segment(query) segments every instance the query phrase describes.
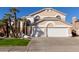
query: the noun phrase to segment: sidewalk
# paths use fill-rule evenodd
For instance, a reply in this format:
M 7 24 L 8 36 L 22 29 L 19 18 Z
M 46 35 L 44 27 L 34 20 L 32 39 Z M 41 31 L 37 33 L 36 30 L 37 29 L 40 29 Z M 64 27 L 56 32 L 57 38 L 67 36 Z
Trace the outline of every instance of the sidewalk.
M 27 51 L 27 47 L 25 46 L 10 46 L 6 47 L 4 46 L 0 46 L 0 52 L 26 52 Z

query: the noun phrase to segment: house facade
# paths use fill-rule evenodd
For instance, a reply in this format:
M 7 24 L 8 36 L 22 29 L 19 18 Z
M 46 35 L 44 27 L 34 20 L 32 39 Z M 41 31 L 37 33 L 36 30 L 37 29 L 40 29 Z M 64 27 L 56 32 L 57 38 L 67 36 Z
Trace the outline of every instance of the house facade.
M 34 37 L 68 37 L 72 36 L 71 30 L 72 32 L 72 26 L 67 24 L 66 21 L 66 14 L 64 14 L 64 13 L 59 11 L 52 8 L 45 8 L 43 9 L 38 11 L 27 16 L 24 16 L 31 21 L 32 29 L 31 28 L 32 31 L 31 36 Z
M 31 29 L 29 28 L 31 31 L 30 36 L 35 37 L 68 37 L 72 36 L 71 30 L 72 32 L 72 26 L 66 23 L 66 14 L 64 14 L 64 13 L 59 11 L 52 8 L 45 8 L 43 9 L 38 11 L 34 13 L 27 15 L 29 16 L 24 16 L 25 18 L 30 20 L 32 28 Z M 23 25 L 24 21 L 20 21 L 20 30 L 22 33 L 23 29 Z M 26 28 L 25 30 L 27 30 Z M 29 32 L 28 30 L 27 32 Z

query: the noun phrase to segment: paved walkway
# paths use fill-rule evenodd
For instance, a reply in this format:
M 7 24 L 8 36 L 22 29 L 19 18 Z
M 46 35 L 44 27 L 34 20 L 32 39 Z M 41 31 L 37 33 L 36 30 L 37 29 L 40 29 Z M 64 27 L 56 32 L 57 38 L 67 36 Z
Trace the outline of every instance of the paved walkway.
M 79 37 L 75 37 L 75 38 L 70 37 L 66 38 L 65 37 L 61 38 L 33 38 L 31 42 L 31 43 L 28 48 L 28 52 L 74 52 L 78 51 L 79 53 Z
M 6 47 L 4 46 L 0 46 L 0 52 L 26 52 L 27 51 L 27 47 L 25 46 L 10 46 Z

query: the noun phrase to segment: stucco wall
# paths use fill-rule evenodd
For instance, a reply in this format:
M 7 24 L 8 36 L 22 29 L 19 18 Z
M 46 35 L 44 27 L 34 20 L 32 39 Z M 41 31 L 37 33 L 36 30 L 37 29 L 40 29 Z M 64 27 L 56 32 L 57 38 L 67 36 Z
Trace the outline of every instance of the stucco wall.
M 55 11 L 51 10 L 52 11 L 44 11 L 37 14 L 31 17 L 33 17 L 33 18 L 38 15 L 39 15 L 42 20 L 44 17 L 55 17 L 59 15 L 61 17 L 62 21 L 65 21 L 65 18 L 66 16 L 59 13 Z
M 38 23 L 38 26 L 41 27 L 47 27 L 48 24 L 51 23 L 53 24 L 53 27 L 70 27 L 70 26 L 60 21 L 45 21 Z

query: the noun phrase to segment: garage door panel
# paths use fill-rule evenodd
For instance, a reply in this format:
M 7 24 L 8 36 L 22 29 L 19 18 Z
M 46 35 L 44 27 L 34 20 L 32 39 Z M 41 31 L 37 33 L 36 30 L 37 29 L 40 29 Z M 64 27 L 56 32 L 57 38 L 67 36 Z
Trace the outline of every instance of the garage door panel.
M 47 30 L 48 34 L 48 37 L 62 37 L 65 36 L 63 37 L 68 36 L 68 32 L 67 28 L 48 28 L 48 32 Z

